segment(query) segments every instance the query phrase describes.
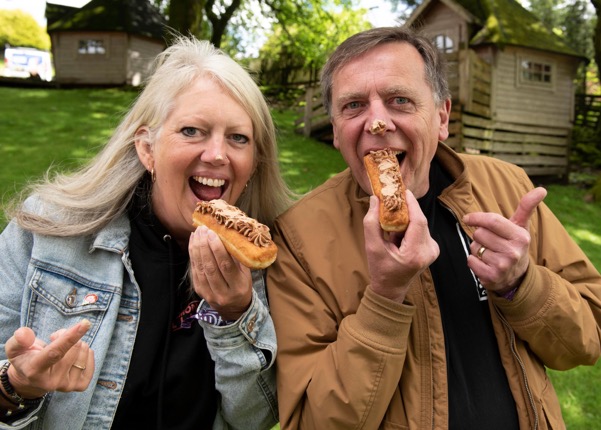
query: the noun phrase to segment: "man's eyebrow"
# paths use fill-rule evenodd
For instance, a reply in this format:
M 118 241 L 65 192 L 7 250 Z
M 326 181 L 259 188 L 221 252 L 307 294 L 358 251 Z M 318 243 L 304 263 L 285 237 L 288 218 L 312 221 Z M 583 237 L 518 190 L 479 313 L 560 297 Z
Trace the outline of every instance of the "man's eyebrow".
M 355 91 L 352 91 L 341 94 L 336 100 L 336 104 L 338 105 L 342 105 L 347 103 L 350 101 L 361 99 L 365 97 L 364 93 L 363 92 Z
M 385 88 L 382 92 L 383 95 L 388 97 L 391 96 L 405 95 L 410 96 L 415 92 L 412 88 L 405 86 L 392 86 L 394 87 L 389 87 Z

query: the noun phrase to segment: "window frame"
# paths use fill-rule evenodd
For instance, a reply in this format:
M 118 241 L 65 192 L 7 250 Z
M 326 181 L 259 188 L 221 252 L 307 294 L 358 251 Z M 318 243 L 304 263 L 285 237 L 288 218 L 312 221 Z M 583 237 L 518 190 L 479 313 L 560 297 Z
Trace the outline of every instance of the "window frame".
M 434 44 L 440 53 L 447 54 L 454 53 L 456 50 L 454 39 L 446 34 L 442 33 L 437 33 L 432 39 L 433 44 Z M 438 40 L 441 39 L 442 43 L 442 47 L 439 45 Z M 449 47 L 448 42 L 451 42 Z
M 107 45 L 105 39 L 99 38 L 78 38 L 77 54 L 80 56 L 90 57 L 99 56 L 108 56 L 108 50 Z M 98 52 L 97 53 L 99 46 L 103 52 Z M 92 48 L 96 52 L 92 52 L 91 49 Z M 83 45 L 85 42 L 85 46 Z
M 552 60 L 539 58 L 534 56 L 526 55 L 517 55 L 516 74 L 517 87 L 544 89 L 554 91 L 557 78 L 557 66 L 556 62 Z M 523 66 L 525 63 L 530 65 L 530 70 L 540 67 L 540 71 L 531 72 L 532 75 L 540 74 L 542 80 L 537 80 L 529 79 L 525 76 L 526 70 Z M 546 75 L 549 79 L 549 81 L 543 80 Z

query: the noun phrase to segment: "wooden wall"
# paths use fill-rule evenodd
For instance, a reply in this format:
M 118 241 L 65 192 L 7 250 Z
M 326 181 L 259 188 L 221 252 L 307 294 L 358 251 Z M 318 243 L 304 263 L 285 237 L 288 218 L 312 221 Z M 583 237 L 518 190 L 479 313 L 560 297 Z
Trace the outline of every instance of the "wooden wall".
M 500 72 L 479 57 L 472 51 L 465 51 L 457 55 L 458 62 L 449 61 L 450 75 L 457 74 L 459 81 L 458 92 L 453 95 L 453 108 L 449 127 L 450 135 L 446 142 L 457 151 L 492 156 L 520 166 L 531 176 L 564 176 L 568 170 L 568 149 L 571 126 L 570 121 L 565 118 L 554 124 L 555 113 L 549 115 L 539 110 L 538 103 L 529 103 L 527 96 L 522 99 L 520 110 L 524 118 L 517 120 L 514 114 L 502 116 L 498 112 L 499 95 L 495 92 L 503 92 L 503 87 L 494 80 Z M 519 90 L 508 84 L 500 103 L 519 104 Z M 569 115 L 573 108 L 573 99 L 564 96 L 564 107 L 565 115 Z M 459 72 L 453 72 L 452 68 L 459 68 Z M 511 112 L 511 108 L 503 111 Z M 504 79 L 506 83 L 511 79 Z
M 165 48 L 162 42 L 136 36 L 131 36 L 121 32 L 53 32 L 51 36 L 55 70 L 55 80 L 62 84 L 119 85 L 127 84 L 134 85 L 141 83 L 148 75 L 152 59 Z M 82 54 L 78 53 L 79 41 L 88 39 L 102 40 L 106 51 L 105 54 Z
M 138 86 L 146 80 L 152 72 L 151 68 L 154 60 L 157 55 L 164 50 L 165 46 L 160 41 L 137 36 L 129 36 L 129 47 L 127 56 L 126 81 L 128 85 Z
M 493 92 L 495 119 L 500 121 L 541 126 L 564 127 L 571 127 L 573 119 L 575 89 L 573 82 L 576 71 L 575 61 L 569 57 L 524 48 L 508 47 L 497 51 L 493 73 L 494 88 Z M 521 59 L 552 64 L 554 71 L 551 88 L 539 87 L 520 83 L 518 67 Z

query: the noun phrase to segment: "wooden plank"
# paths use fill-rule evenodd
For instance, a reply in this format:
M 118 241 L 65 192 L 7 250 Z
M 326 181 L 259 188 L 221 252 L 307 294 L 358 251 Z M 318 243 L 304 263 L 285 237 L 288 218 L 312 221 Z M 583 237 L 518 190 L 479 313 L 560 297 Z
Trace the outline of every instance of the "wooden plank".
M 468 114 L 464 114 L 462 118 L 463 122 L 465 126 L 470 126 L 482 128 L 492 128 L 494 123 L 490 119 L 473 116 Z
M 494 136 L 495 140 L 506 142 L 525 143 L 523 144 L 543 143 L 548 145 L 552 145 L 566 147 L 568 143 L 567 137 L 547 136 L 543 136 L 535 134 L 517 133 L 496 130 Z
M 492 145 L 492 150 L 495 154 L 500 153 L 517 153 L 530 156 L 549 155 L 567 157 L 567 147 L 560 147 L 541 145 L 507 143 L 499 142 L 495 140 Z
M 470 103 L 470 105 L 469 106 L 465 105 L 465 110 L 466 112 L 482 116 L 483 117 L 490 118 L 491 114 L 491 112 L 490 107 L 485 106 L 475 103 Z
M 560 166 L 567 167 L 567 159 L 564 157 L 540 156 L 533 157 L 529 156 L 521 155 L 506 154 L 494 153 L 494 157 L 520 166 Z
M 465 148 L 469 148 L 478 150 L 491 151 L 493 142 L 489 140 L 488 141 L 470 138 L 464 136 L 462 142 L 462 146 Z
M 545 127 L 531 126 L 520 124 L 515 124 L 502 122 L 498 122 L 470 115 L 469 112 L 464 112 L 462 116 L 462 121 L 467 125 L 492 128 L 497 130 L 512 131 L 518 133 L 524 133 L 545 135 L 554 136 L 562 136 L 567 137 L 569 134 L 569 129 L 563 128 Z
M 494 130 L 488 129 L 482 129 L 476 128 L 464 127 L 463 132 L 464 136 L 474 138 L 485 140 L 493 140 Z
M 558 167 L 546 166 L 548 167 L 536 166 L 525 166 L 524 169 L 529 176 L 562 176 L 566 175 L 566 168 L 562 166 Z
M 459 122 L 451 122 L 450 124 L 449 122 L 448 129 L 450 134 L 457 134 L 462 132 L 462 124 Z

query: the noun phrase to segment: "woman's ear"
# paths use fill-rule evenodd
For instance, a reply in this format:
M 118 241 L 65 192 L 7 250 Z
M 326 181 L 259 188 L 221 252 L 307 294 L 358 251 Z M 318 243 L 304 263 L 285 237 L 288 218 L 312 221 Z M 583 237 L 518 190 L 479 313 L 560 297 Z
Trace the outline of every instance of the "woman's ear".
M 137 153 L 141 162 L 149 172 L 154 168 L 154 159 L 152 147 L 150 139 L 150 132 L 147 126 L 141 126 L 136 132 L 134 136 L 134 141 Z

